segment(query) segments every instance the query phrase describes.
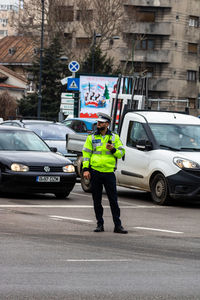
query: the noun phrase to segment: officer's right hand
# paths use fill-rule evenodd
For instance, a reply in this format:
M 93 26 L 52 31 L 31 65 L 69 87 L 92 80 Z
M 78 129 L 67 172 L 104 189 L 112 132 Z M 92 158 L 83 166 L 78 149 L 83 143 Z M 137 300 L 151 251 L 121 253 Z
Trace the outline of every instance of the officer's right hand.
M 89 180 L 91 177 L 90 172 L 88 171 L 84 171 L 83 176 L 84 178 Z

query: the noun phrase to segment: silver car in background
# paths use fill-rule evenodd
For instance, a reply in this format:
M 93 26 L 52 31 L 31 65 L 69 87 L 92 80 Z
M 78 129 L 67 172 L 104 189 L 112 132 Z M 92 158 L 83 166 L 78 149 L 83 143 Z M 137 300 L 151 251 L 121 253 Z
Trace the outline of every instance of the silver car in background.
M 37 134 L 46 142 L 49 147 L 52 147 L 57 148 L 57 152 L 59 152 L 72 161 L 76 161 L 76 154 L 68 153 L 66 149 L 66 134 L 75 134 L 75 131 L 70 128 L 65 126 L 65 125 L 58 122 L 48 121 L 38 120 L 34 120 L 23 119 L 19 120 L 8 120 L 1 123 L 0 125 L 13 126 L 15 126 L 29 129 L 33 131 Z

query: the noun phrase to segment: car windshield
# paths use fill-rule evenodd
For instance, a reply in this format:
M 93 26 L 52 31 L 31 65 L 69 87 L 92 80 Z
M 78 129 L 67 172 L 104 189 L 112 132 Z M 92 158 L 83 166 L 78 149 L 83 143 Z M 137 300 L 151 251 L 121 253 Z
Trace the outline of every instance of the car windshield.
M 161 148 L 170 148 L 178 150 L 199 150 L 200 152 L 200 126 L 198 125 L 176 124 L 149 124 L 152 131 L 158 144 L 159 144 Z
M 2 130 L 4 131 L 0 131 L 0 152 L 1 150 L 20 151 L 32 151 L 49 152 L 50 150 L 48 146 L 33 132 L 19 131 L 10 130 L 8 131 Z
M 65 141 L 66 139 L 66 134 L 73 133 L 75 132 L 66 126 L 52 123 L 44 123 L 46 124 L 38 123 L 29 123 L 31 124 L 26 124 L 26 128 L 27 128 L 37 133 L 42 139 L 47 140 L 61 140 Z

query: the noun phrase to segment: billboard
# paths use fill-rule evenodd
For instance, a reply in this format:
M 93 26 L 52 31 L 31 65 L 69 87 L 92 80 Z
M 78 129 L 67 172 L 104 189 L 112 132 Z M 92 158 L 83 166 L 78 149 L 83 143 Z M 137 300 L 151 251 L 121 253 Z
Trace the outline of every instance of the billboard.
M 96 76 L 80 75 L 80 117 L 85 118 L 96 118 L 98 112 L 102 112 L 110 115 L 111 107 L 111 100 L 112 102 L 111 94 L 116 92 L 117 83 L 118 77 Z

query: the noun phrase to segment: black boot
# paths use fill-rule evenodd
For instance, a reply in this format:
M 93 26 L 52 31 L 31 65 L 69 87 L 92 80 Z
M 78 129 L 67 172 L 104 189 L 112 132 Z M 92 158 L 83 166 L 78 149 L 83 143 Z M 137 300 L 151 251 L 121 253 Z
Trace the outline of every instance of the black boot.
M 103 232 L 104 230 L 104 226 L 102 225 L 97 225 L 96 230 L 95 228 L 94 232 Z
M 114 233 L 126 234 L 129 232 L 126 230 L 121 226 L 115 226 L 114 231 Z

